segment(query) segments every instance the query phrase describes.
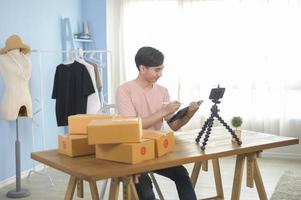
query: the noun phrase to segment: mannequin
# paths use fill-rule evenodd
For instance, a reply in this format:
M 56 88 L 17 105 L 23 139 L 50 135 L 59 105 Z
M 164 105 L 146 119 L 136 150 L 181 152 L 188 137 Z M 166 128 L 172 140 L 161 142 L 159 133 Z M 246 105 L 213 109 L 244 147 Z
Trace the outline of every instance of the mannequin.
M 18 116 L 23 116 L 32 117 L 32 105 L 31 96 L 29 90 L 29 81 L 31 74 L 31 64 L 30 60 L 27 55 L 24 54 L 24 50 L 21 48 L 17 48 L 13 49 L 7 48 L 7 51 L 4 52 L 4 54 L 0 55 L 0 73 L 4 81 L 5 87 L 4 95 L 2 101 L 2 106 L 1 119 L 8 120 L 16 120 Z
M 32 117 L 32 107 L 31 96 L 29 90 L 29 81 L 31 74 L 31 63 L 29 59 L 26 55 L 30 50 L 29 46 L 23 44 L 20 37 L 16 35 L 13 35 L 7 39 L 4 48 L 0 49 L 0 73 L 4 81 L 5 89 L 2 101 L 2 107 L 1 118 L 5 120 L 16 120 L 16 135 L 15 150 L 16 172 L 16 189 L 11 190 L 7 193 L 7 197 L 12 198 L 20 198 L 25 197 L 30 195 L 30 192 L 26 189 L 21 187 L 21 173 L 20 144 L 18 130 L 18 116 L 23 116 Z

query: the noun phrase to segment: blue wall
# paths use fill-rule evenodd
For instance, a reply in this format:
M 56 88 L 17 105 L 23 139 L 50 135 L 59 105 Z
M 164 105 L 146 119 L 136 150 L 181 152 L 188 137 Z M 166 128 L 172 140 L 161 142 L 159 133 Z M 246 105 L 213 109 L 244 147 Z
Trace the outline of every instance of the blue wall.
M 4 47 L 6 39 L 13 34 L 18 34 L 22 39 L 24 43 L 29 45 L 33 49 L 43 49 L 50 50 L 62 48 L 61 41 L 61 17 L 70 17 L 73 32 L 82 32 L 82 19 L 88 19 L 91 31 L 96 39 L 96 48 L 101 49 L 106 49 L 106 5 L 105 0 L 42 0 L 0 0 L 0 48 Z M 54 109 L 55 101 L 51 99 L 51 95 L 55 68 L 62 60 L 61 54 L 55 53 L 46 53 L 42 55 L 42 75 L 43 91 L 42 95 L 44 99 L 45 141 L 45 149 L 50 149 L 57 148 L 57 134 L 64 133 L 65 129 L 57 127 Z M 30 157 L 30 152 L 43 149 L 42 130 L 42 115 L 39 111 L 32 120 L 28 118 L 19 118 L 19 133 L 21 144 L 22 171 L 31 168 L 33 163 Z M 14 144 L 16 137 L 16 122 L 12 121 L 0 120 L 1 139 L 0 142 L 0 182 L 15 175 L 15 157 Z M 32 63 L 32 74 L 30 84 L 33 103 L 33 112 L 37 111 L 43 106 L 39 103 L 41 100 L 40 88 L 41 90 L 38 55 L 32 52 L 30 56 Z M 4 91 L 4 84 L 0 75 L 0 103 L 1 103 Z M 32 145 L 32 133 L 34 136 L 36 145 Z
M 87 20 L 89 25 L 89 28 L 95 42 L 96 49 L 106 49 L 106 4 L 104 0 L 83 0 L 82 3 L 82 14 L 83 20 Z
M 83 19 L 88 21 L 90 31 L 92 35 L 94 42 L 94 48 L 98 50 L 103 49 L 107 49 L 106 42 L 106 5 L 105 1 L 94 0 L 90 0 L 88 1 L 83 1 Z M 106 76 L 105 75 L 103 82 L 103 92 L 105 101 L 108 101 L 107 81 L 108 81 Z M 107 74 L 107 70 L 106 65 L 107 61 L 108 60 L 104 59 L 103 74 Z

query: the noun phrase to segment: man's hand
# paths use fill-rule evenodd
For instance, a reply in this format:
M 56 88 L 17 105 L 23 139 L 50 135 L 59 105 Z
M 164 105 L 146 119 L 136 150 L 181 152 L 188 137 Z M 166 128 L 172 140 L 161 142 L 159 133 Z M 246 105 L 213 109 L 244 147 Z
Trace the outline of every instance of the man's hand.
M 189 107 L 187 115 L 190 119 L 191 118 L 199 108 L 199 107 L 203 102 L 203 100 L 201 100 L 197 102 L 191 102 L 189 105 Z
M 173 101 L 169 103 L 164 107 L 164 110 L 166 114 L 167 115 L 171 114 L 177 111 L 180 107 L 181 103 L 178 101 Z

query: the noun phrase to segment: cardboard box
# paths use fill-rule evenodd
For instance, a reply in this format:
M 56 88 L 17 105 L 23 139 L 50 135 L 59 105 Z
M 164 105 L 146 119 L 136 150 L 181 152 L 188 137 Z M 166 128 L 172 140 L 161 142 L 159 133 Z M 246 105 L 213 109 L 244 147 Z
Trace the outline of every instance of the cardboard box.
M 95 154 L 95 146 L 93 145 L 88 145 L 88 136 L 86 135 L 68 135 L 70 136 L 63 135 L 59 135 L 58 137 L 58 141 L 59 145 L 58 152 L 69 156 L 72 157 L 88 155 Z
M 89 144 L 112 144 L 121 143 L 136 142 L 140 142 L 140 141 L 142 137 L 142 123 L 140 118 L 112 118 L 114 119 L 93 120 L 89 123 L 88 128 L 88 140 Z
M 167 132 L 167 133 L 159 131 L 151 130 L 143 130 L 143 133 L 142 138 L 145 139 L 151 139 L 155 140 L 155 153 L 156 157 L 159 157 L 168 153 L 169 152 L 173 151 L 173 150 L 175 146 L 175 141 L 173 132 Z
M 87 126 L 92 120 L 97 119 L 110 119 L 116 116 L 112 115 L 104 114 L 78 114 L 76 115 L 72 115 L 68 117 L 68 133 L 71 135 L 76 134 L 76 135 L 80 134 L 83 135 L 87 135 Z
M 111 144 L 100 144 L 96 145 L 96 158 L 98 159 L 102 159 L 120 162 L 133 164 L 141 162 L 146 160 L 155 159 L 154 140 L 150 140 L 144 139 L 137 143 L 133 143 Z

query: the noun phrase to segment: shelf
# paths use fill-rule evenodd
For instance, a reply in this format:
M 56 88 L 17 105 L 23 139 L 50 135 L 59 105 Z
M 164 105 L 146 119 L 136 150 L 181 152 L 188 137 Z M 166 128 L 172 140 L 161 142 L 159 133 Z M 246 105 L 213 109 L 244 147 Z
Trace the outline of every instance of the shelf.
M 93 40 L 91 39 L 84 39 L 74 38 L 73 40 L 76 42 L 93 42 Z

